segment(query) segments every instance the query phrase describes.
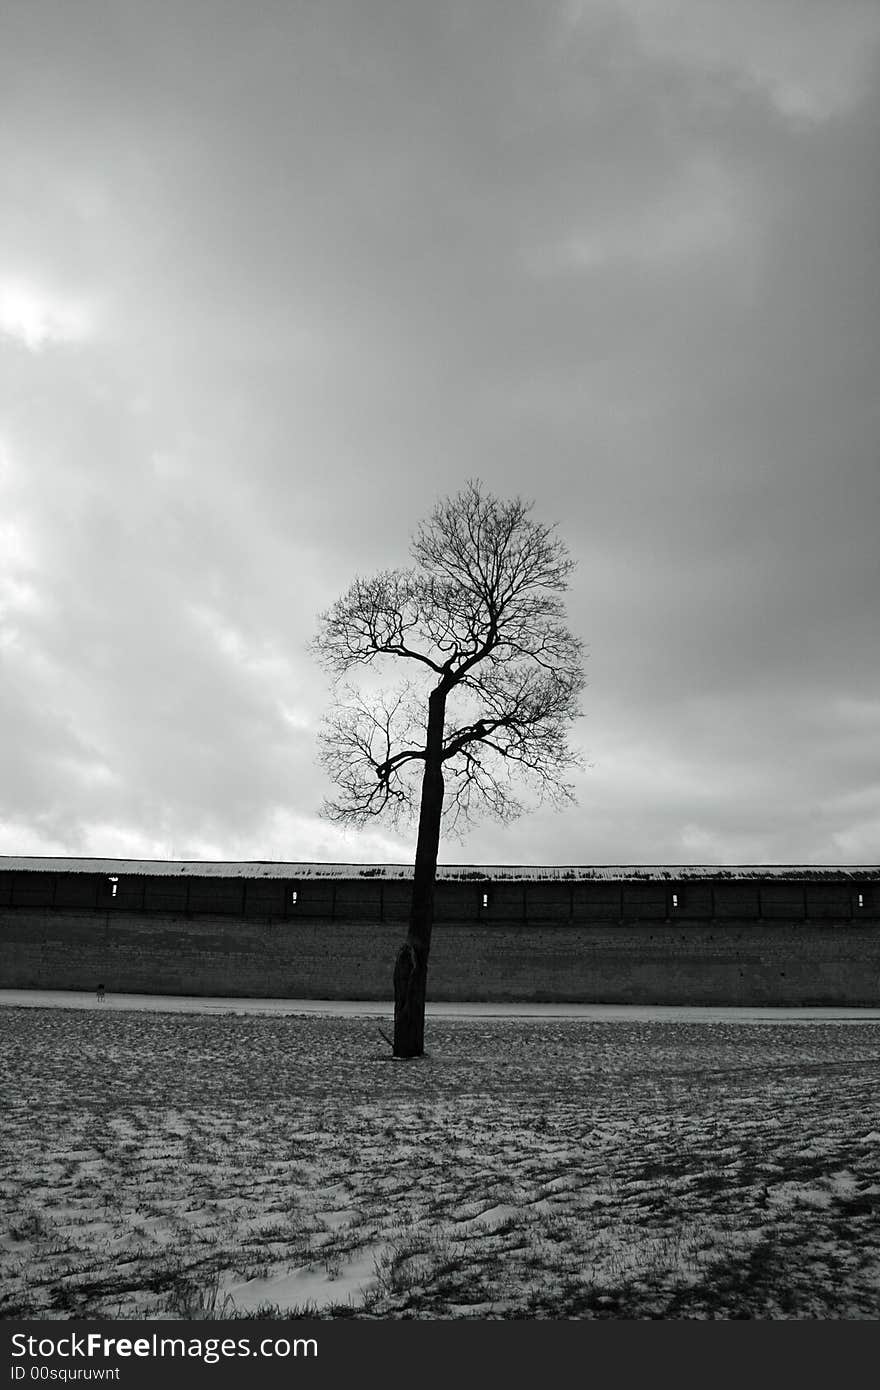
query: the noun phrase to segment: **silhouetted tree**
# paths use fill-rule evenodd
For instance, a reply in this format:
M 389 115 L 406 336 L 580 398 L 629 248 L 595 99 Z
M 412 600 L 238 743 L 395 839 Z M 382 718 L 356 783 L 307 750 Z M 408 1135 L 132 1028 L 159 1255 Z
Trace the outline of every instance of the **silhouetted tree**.
M 424 679 L 401 679 L 393 690 L 336 685 L 337 700 L 320 733 L 321 761 L 338 789 L 337 800 L 324 802 L 324 814 L 335 822 L 362 827 L 377 816 L 410 817 L 418 804 L 418 831 L 408 931 L 394 967 L 394 1056 L 413 1057 L 423 1054 L 426 987 L 439 842 L 443 820 L 454 830 L 483 810 L 506 822 L 524 810 L 514 793 L 514 781 L 523 777 L 542 799 L 562 803 L 575 799 L 564 773 L 582 762 L 567 742 L 568 727 L 579 715 L 578 699 L 584 684 L 582 643 L 566 628 L 561 598 L 574 564 L 554 529 L 531 520 L 532 503 L 499 500 L 472 480 L 456 495 L 439 502 L 411 541 L 414 566 L 358 579 L 322 617 L 312 651 L 337 680 L 357 667 L 370 667 L 391 658 Z

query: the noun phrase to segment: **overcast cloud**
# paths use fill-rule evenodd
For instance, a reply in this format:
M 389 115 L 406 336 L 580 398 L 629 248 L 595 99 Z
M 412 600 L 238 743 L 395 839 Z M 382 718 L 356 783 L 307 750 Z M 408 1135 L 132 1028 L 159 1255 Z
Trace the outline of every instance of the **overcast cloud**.
M 477 475 L 497 494 L 527 494 L 579 561 L 568 601 L 570 624 L 590 646 L 584 719 L 574 734 L 588 761 L 572 811 L 539 811 L 506 829 L 485 821 L 440 858 L 492 863 L 875 862 L 880 858 L 880 351 L 880 8 L 874 0 L 399 1 L 3 0 L 0 44 L 0 852 L 310 860 L 408 860 L 414 841 L 385 829 L 345 834 L 317 817 L 328 786 L 316 761 L 316 731 L 330 688 L 306 650 L 317 616 L 358 574 L 408 562 L 408 534 L 437 498 Z

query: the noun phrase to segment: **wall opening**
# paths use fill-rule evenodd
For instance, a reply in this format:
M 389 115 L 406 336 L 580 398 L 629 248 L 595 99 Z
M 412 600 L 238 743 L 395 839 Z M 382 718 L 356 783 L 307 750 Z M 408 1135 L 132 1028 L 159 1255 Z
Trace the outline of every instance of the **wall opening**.
M 115 898 L 117 896 L 118 888 L 118 876 L 108 876 L 108 882 L 110 886 L 110 891 L 111 897 Z

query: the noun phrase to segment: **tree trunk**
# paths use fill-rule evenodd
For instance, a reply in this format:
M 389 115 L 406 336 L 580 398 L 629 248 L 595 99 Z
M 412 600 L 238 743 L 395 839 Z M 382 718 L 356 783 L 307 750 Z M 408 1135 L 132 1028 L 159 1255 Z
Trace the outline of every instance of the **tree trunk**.
M 434 891 L 444 791 L 442 755 L 445 714 L 445 691 L 439 688 L 430 695 L 425 760 L 408 934 L 397 956 L 394 971 L 394 1032 L 393 1053 L 395 1057 L 411 1058 L 423 1055 L 427 969 L 433 922 Z

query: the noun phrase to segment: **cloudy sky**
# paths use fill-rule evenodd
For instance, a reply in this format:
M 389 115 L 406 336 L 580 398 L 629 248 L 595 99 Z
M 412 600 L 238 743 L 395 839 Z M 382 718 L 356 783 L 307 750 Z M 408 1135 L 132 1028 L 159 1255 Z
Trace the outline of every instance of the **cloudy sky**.
M 408 563 L 408 535 L 437 499 L 476 475 L 496 494 L 526 494 L 579 560 L 567 603 L 571 627 L 589 644 L 588 686 L 575 739 L 588 760 L 574 810 L 537 812 L 504 829 L 488 821 L 442 848 L 441 860 L 494 863 L 875 862 L 880 858 L 880 160 L 880 4 L 868 0 L 226 0 L 3 0 L 0 44 L 0 853 L 407 861 L 414 839 L 382 827 L 344 834 L 317 815 L 329 787 L 316 761 L 316 732 L 330 687 L 306 649 L 318 615 L 361 573 Z

